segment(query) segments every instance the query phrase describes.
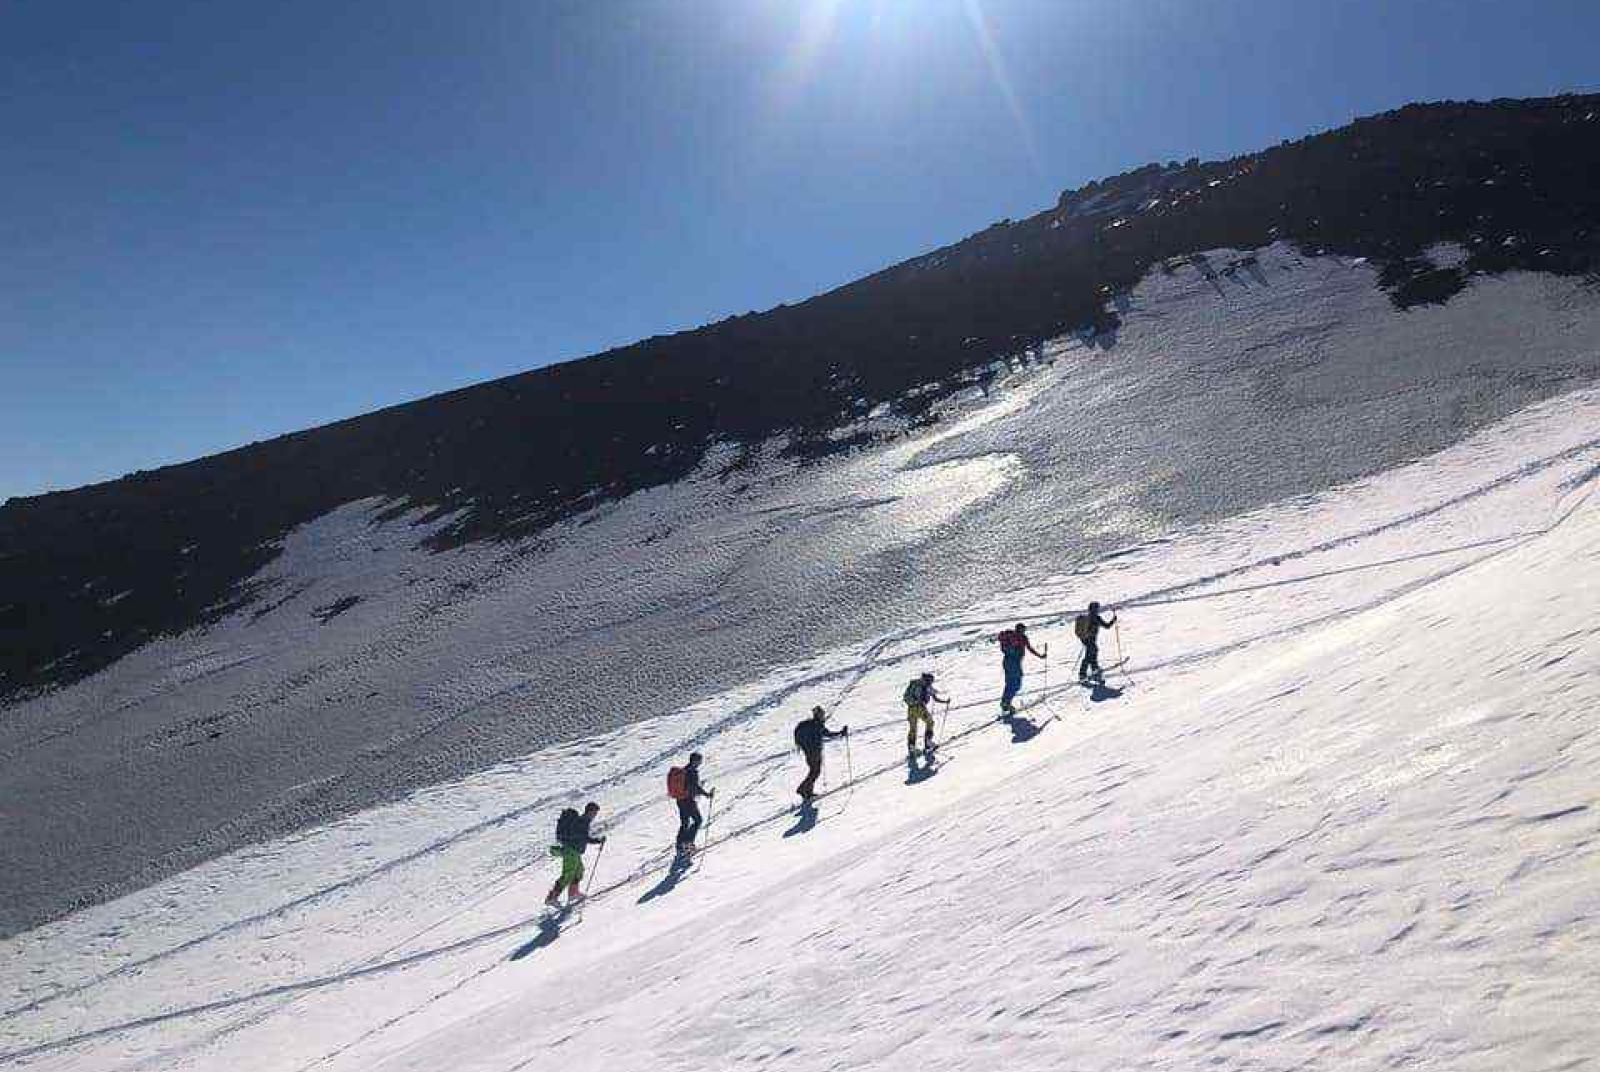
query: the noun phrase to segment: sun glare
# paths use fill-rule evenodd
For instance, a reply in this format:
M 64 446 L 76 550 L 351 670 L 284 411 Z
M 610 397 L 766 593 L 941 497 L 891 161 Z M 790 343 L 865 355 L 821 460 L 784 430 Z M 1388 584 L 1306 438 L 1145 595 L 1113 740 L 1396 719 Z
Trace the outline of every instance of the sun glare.
M 990 30 L 979 0 L 964 0 L 964 9 L 997 90 L 1002 97 L 1011 115 L 1030 162 L 1036 170 L 1043 170 L 1033 132 L 1012 83 L 1002 54 Z
M 926 15 L 935 3 L 948 11 L 957 4 L 984 64 L 991 84 L 1006 108 L 1030 163 L 1037 169 L 1042 168 L 1033 130 L 980 0 L 811 0 L 800 5 L 799 27 L 780 66 L 774 85 L 775 109 L 781 116 L 815 80 L 826 76 L 827 55 L 845 17 L 863 18 L 879 47 L 904 45 L 906 21 L 918 17 L 919 8 Z M 939 77 L 937 69 L 925 70 L 925 77 Z

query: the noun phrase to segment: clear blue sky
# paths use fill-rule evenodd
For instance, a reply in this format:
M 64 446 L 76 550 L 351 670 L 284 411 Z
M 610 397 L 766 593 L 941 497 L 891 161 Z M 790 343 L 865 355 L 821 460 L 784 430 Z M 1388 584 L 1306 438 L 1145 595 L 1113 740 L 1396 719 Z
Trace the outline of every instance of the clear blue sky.
M 818 292 L 988 225 L 1045 208 L 1063 188 L 1150 161 L 1236 154 L 1415 100 L 1539 95 L 1597 87 L 1600 3 L 1400 0 L 516 0 L 98 2 L 13 0 L 0 18 L 0 497 L 105 479 Z

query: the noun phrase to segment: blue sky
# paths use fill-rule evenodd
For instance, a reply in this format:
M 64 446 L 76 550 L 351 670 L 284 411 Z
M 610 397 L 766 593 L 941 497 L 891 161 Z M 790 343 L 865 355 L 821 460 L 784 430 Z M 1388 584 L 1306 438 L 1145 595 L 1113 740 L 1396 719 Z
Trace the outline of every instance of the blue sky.
M 1043 209 L 1064 188 L 1150 161 L 1234 155 L 1414 100 L 1534 96 L 1599 86 L 1600 3 L 1396 0 L 573 0 L 386 0 L 382 3 L 20 0 L 0 8 L 0 199 L 0 497 L 106 479 L 819 292 L 992 223 Z

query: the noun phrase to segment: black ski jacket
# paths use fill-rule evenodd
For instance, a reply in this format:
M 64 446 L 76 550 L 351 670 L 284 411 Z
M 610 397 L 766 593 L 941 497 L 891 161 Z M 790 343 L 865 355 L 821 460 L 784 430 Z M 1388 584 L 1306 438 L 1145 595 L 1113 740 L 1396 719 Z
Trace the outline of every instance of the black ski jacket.
M 1103 628 L 1107 629 L 1112 628 L 1114 623 L 1106 620 L 1098 614 L 1089 614 L 1085 613 L 1082 617 L 1088 620 L 1087 636 L 1079 639 L 1086 641 L 1093 641 L 1097 639 L 1098 631 Z
M 558 844 L 582 853 L 589 844 L 598 844 L 602 840 L 593 836 L 591 832 L 591 819 L 574 810 L 563 813 L 557 822 L 556 837 Z
M 820 752 L 825 739 L 841 736 L 842 731 L 830 731 L 825 724 L 813 718 L 809 718 L 796 725 L 794 732 L 794 740 L 797 747 L 804 752 L 809 753 Z
M 686 797 L 683 799 L 692 800 L 698 797 L 705 796 L 709 797 L 710 793 L 703 787 L 698 769 L 692 766 L 684 766 Z

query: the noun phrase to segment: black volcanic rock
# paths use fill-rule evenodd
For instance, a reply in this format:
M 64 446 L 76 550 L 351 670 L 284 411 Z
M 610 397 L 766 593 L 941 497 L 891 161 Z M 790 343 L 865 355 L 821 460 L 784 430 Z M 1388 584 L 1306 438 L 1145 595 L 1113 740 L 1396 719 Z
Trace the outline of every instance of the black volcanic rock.
M 944 393 L 983 381 L 993 359 L 1070 330 L 1114 331 L 1118 321 L 1107 300 L 1174 258 L 1213 248 L 1251 249 L 1282 239 L 1308 250 L 1371 257 L 1397 306 L 1446 301 L 1478 273 L 1525 269 L 1594 276 L 1600 257 L 1600 96 L 1569 96 L 1545 100 L 1414 105 L 1266 151 L 1220 162 L 1149 166 L 1063 194 L 1054 208 L 1019 222 L 1003 221 L 970 238 L 802 302 L 422 400 L 188 463 L 82 489 L 9 500 L 0 511 L 0 698 L 12 699 L 95 672 L 158 634 L 178 632 L 252 602 L 248 578 L 273 559 L 283 533 L 348 501 L 371 497 L 462 513 L 440 538 L 443 544 L 524 536 L 602 501 L 687 475 L 714 440 L 754 442 L 784 431 L 802 458 L 856 445 L 826 433 L 885 400 L 916 417 Z M 1434 265 L 1426 252 L 1439 242 L 1458 242 L 1468 253 L 1460 265 Z

